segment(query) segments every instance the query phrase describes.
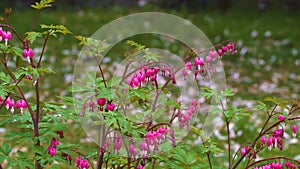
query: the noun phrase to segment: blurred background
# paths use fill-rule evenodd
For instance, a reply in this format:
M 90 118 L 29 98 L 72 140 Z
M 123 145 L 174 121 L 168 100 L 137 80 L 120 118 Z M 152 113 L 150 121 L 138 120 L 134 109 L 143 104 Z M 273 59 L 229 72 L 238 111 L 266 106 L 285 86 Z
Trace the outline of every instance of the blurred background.
M 234 98 L 233 104 L 251 108 L 256 100 L 266 97 L 278 97 L 291 100 L 299 99 L 300 91 L 300 0 L 85 0 L 57 0 L 52 8 L 44 9 L 34 30 L 39 30 L 39 24 L 63 24 L 72 31 L 73 35 L 51 39 L 46 50 L 45 64 L 57 73 L 44 81 L 43 97 L 51 100 L 60 95 L 67 95 L 66 88 L 71 85 L 73 69 L 80 47 L 77 45 L 78 41 L 72 36 L 75 35 L 90 36 L 102 26 L 123 16 L 134 13 L 150 11 L 163 12 L 176 15 L 190 21 L 206 34 L 213 44 L 229 39 L 237 42 L 237 55 L 223 58 L 224 67 L 226 74 L 228 87 L 232 87 L 237 94 Z M 12 7 L 13 11 L 9 19 L 15 29 L 23 34 L 28 30 L 35 15 L 36 11 L 29 7 L 35 0 L 0 0 L 0 16 L 4 17 L 4 9 Z M 151 47 L 166 49 L 184 57 L 188 53 L 175 42 L 169 41 L 164 38 L 153 35 L 144 35 L 130 38 L 133 40 Z M 232 127 L 234 140 L 238 143 L 242 143 L 250 139 L 252 135 L 256 132 L 256 128 L 266 116 L 258 113 L 245 124 L 243 120 Z M 118 62 L 126 49 L 123 43 L 119 43 L 109 53 L 106 70 L 113 71 L 114 67 L 110 67 L 114 62 Z M 70 132 L 65 136 L 76 142 L 84 143 L 89 141 L 79 124 L 75 123 L 71 129 L 77 128 L 78 132 Z M 297 139 L 286 139 L 287 152 L 276 152 L 300 160 L 300 154 L 296 147 Z M 38 40 L 33 46 L 35 53 L 41 52 L 41 44 Z M 224 146 L 220 131 L 220 146 Z M 1 127 L 1 133 L 5 133 L 5 127 Z
M 299 69 L 297 69 L 300 63 L 299 56 L 300 44 L 299 40 L 300 36 L 298 29 L 300 25 L 300 0 L 187 0 L 89 0 L 85 1 L 79 0 L 57 0 L 54 4 L 53 8 L 48 8 L 43 11 L 38 22 L 35 27 L 35 30 L 39 30 L 39 24 L 63 24 L 72 31 L 74 35 L 90 36 L 102 26 L 114 20 L 126 15 L 133 13 L 151 11 L 164 12 L 176 15 L 190 21 L 206 34 L 213 44 L 228 39 L 236 41 L 238 45 L 238 52 L 237 56 L 225 59 L 224 64 L 229 67 L 226 69 L 229 85 L 235 88 L 240 94 L 248 96 L 251 95 L 251 98 L 260 98 L 271 93 L 286 98 L 296 98 L 300 88 L 297 84 L 299 81 Z M 71 79 L 72 67 L 73 62 L 68 59 L 76 60 L 77 52 L 81 49 L 77 46 L 77 42 L 73 36 L 69 36 L 66 38 L 60 37 L 50 40 L 50 44 L 47 50 L 49 56 L 45 57 L 47 62 L 56 63 L 49 65 L 58 72 L 57 75 L 58 82 L 53 84 L 54 90 L 61 93 Z M 4 17 L 4 9 L 12 7 L 13 11 L 9 18 L 10 22 L 22 35 L 28 30 L 30 26 L 36 11 L 29 6 L 37 1 L 35 0 L 0 0 L 0 16 Z M 143 43 L 150 47 L 165 48 L 180 55 L 186 55 L 186 51 L 180 48 L 176 42 L 171 42 L 153 35 L 134 36 L 134 39 Z M 110 58 L 117 59 L 120 53 L 124 49 L 117 45 L 116 49 L 111 51 Z M 36 52 L 40 52 L 40 43 L 34 44 Z M 61 64 L 67 63 L 62 69 Z M 68 80 L 66 84 L 60 82 Z

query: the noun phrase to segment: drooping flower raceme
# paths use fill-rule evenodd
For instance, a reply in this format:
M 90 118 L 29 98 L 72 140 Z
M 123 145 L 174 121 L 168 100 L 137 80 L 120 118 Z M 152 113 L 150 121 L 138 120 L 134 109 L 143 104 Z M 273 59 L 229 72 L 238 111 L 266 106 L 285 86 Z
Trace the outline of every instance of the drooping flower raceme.
M 117 151 L 121 149 L 122 145 L 122 137 L 119 135 L 117 135 L 114 140 L 114 149 Z

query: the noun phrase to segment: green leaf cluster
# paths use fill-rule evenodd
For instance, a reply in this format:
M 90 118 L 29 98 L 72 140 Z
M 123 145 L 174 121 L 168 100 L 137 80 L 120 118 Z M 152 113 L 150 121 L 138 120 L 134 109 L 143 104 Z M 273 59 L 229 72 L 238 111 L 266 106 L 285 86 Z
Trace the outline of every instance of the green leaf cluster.
M 54 0 L 41 0 L 40 2 L 36 2 L 35 5 L 31 5 L 31 7 L 39 10 L 44 9 L 42 8 L 52 7 L 52 3 L 56 1 Z

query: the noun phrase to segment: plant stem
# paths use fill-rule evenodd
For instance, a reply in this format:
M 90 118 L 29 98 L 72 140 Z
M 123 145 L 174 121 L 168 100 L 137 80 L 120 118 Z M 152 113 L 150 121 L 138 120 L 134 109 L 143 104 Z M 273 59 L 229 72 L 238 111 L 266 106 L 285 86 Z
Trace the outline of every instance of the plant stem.
M 231 150 L 230 139 L 230 135 L 229 122 L 230 121 L 226 120 L 227 135 L 227 139 L 228 149 L 228 164 L 229 162 L 228 168 L 231 169 Z
M 210 169 L 214 168 L 212 166 L 212 165 L 210 157 L 210 152 L 207 152 L 206 155 L 209 163 Z
M 106 136 L 105 129 L 105 125 L 103 125 L 101 126 L 103 127 L 99 126 L 98 135 L 98 154 L 97 165 L 97 169 L 101 169 L 102 167 L 103 160 L 104 154 L 102 150 L 105 140 L 105 134 Z M 102 135 L 102 138 L 99 137 Z M 101 134 L 101 130 L 102 128 L 102 132 Z M 101 141 L 99 140 L 102 139 Z
M 171 123 L 162 122 L 157 124 L 156 124 L 148 128 L 147 127 L 147 131 L 149 131 L 159 126 L 165 125 L 171 127 Z
M 99 147 L 98 150 L 98 154 L 97 165 L 97 169 L 101 169 L 102 167 L 103 155 L 101 151 L 101 146 L 97 146 Z
M 22 44 L 23 44 L 23 39 L 13 27 L 7 24 L 0 24 L 0 27 L 5 27 L 9 29 L 15 34 Z
M 210 151 L 209 151 L 205 153 L 207 154 L 206 155 L 209 163 L 210 169 L 214 168 L 212 166 L 210 155 Z M 204 147 L 207 147 L 205 143 L 203 138 L 200 136 L 199 137 L 201 140 Z
M 33 21 L 30 28 L 30 31 L 32 31 L 34 27 L 36 22 L 37 22 L 38 18 L 41 13 L 42 10 L 40 8 L 37 12 Z
M 38 69 L 41 65 L 40 66 L 42 58 L 44 54 L 46 46 L 47 43 L 50 35 L 50 33 L 48 33 L 45 39 L 43 46 L 42 51 L 39 58 L 37 65 L 37 67 Z
M 127 159 L 127 165 L 128 169 L 130 169 L 131 165 L 131 158 L 129 156 Z
M 155 168 L 156 160 L 157 159 L 154 159 L 152 165 L 152 169 L 154 169 Z
M 40 140 L 38 139 L 39 135 L 39 126 L 38 128 L 40 117 L 39 118 L 40 112 L 40 99 L 39 86 L 39 82 L 38 79 L 35 86 L 36 90 L 36 113 L 34 122 L 35 124 L 34 137 L 37 138 L 37 142 L 36 145 L 39 146 L 40 146 Z M 37 159 L 35 162 L 36 163 L 36 167 L 37 169 L 41 169 L 42 168 L 41 165 Z M 35 156 L 39 155 L 36 152 Z
M 221 99 L 220 102 L 222 109 L 222 113 L 226 121 L 227 138 L 228 150 L 228 168 L 231 169 L 232 164 L 231 163 L 231 144 L 230 146 L 231 142 L 230 144 L 231 140 L 230 135 L 230 131 L 229 127 L 230 119 L 229 119 L 226 117 L 224 111 L 225 113 L 225 108 Z

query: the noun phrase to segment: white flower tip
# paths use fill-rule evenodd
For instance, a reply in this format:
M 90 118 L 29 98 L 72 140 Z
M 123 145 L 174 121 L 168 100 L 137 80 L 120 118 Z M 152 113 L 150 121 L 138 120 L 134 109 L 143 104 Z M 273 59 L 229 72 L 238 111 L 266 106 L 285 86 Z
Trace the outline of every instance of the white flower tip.
M 273 146 L 268 146 L 268 150 L 271 151 L 272 147 Z
M 33 83 L 33 86 L 35 86 L 37 82 L 37 81 L 36 79 Z

